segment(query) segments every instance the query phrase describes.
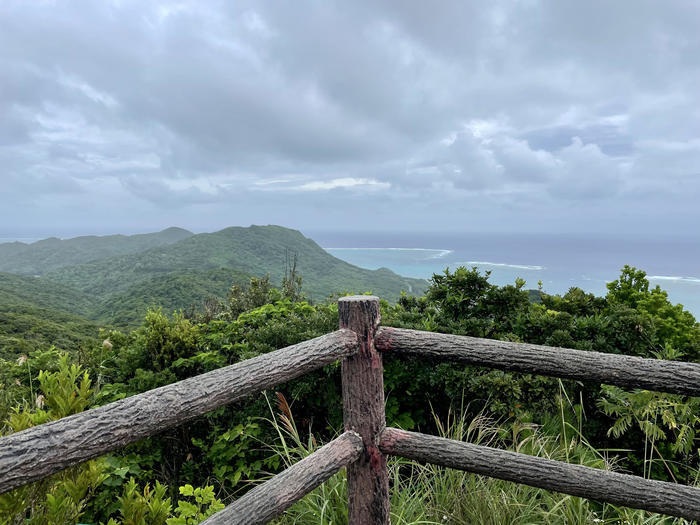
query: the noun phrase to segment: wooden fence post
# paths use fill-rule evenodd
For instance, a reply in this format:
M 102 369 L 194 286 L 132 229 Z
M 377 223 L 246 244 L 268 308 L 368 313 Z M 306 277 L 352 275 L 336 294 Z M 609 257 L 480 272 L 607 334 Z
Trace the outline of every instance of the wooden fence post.
M 379 299 L 373 296 L 350 296 L 339 299 L 338 304 L 340 327 L 350 329 L 358 335 L 361 350 L 356 354 L 345 359 L 342 364 L 343 409 L 345 430 L 357 432 L 363 438 L 364 450 L 359 459 L 347 467 L 349 516 L 349 525 L 388 525 L 390 521 L 388 482 L 386 457 L 378 448 L 379 437 L 385 426 L 385 414 L 382 358 L 374 344 L 374 336 L 380 322 Z

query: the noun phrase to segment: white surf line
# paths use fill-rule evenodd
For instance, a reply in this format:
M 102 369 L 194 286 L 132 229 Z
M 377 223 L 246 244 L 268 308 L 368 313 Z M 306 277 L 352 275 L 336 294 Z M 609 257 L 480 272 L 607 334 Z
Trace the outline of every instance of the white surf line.
M 547 267 L 536 265 L 523 265 L 503 263 L 497 263 L 485 261 L 468 261 L 461 263 L 457 263 L 455 264 L 466 265 L 488 266 L 497 267 L 504 267 L 518 269 L 531 270 L 538 271 L 545 270 Z
M 700 283 L 700 278 L 696 277 L 680 276 L 663 276 L 648 276 L 648 280 L 661 280 L 670 281 L 683 282 Z
M 410 251 L 433 252 L 437 252 L 437 254 L 430 258 L 441 258 L 453 252 L 453 250 L 447 249 L 412 248 L 392 247 L 377 248 L 377 247 L 366 248 L 358 247 L 344 247 L 340 248 L 336 247 L 325 247 L 322 249 L 329 251 L 379 251 Z

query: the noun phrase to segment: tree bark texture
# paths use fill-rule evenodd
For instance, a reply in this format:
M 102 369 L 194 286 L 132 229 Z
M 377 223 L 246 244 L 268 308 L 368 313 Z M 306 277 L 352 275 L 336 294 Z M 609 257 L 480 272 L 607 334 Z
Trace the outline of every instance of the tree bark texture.
M 376 348 L 388 355 L 407 356 L 455 361 L 475 365 L 557 377 L 695 396 L 700 396 L 700 364 L 675 361 L 642 358 L 638 357 L 485 339 L 395 328 L 382 327 L 378 331 L 375 341 Z
M 52 422 L 0 438 L 0 494 L 40 479 L 72 466 L 180 424 L 249 395 L 290 380 L 357 352 L 359 339 L 351 330 L 340 330 L 329 334 L 213 371 Z
M 289 507 L 328 479 L 342 468 L 355 461 L 363 452 L 362 438 L 356 432 L 346 432 L 337 438 L 266 482 L 253 489 L 224 509 L 204 521 L 202 525 L 253 525 L 264 524 L 281 514 Z
M 387 428 L 381 436 L 380 449 L 388 454 L 456 469 L 572 495 L 685 518 L 691 520 L 700 520 L 700 489 L 678 484 L 644 479 L 640 477 L 591 468 L 463 442 L 391 428 Z
M 348 466 L 348 485 L 349 525 L 389 525 L 389 494 L 386 458 L 378 448 L 378 437 L 385 427 L 385 414 L 382 358 L 374 345 L 374 336 L 380 321 L 379 299 L 372 296 L 352 296 L 341 298 L 338 302 L 340 329 L 349 329 L 357 334 L 360 346 L 359 352 L 345 359 L 342 365 L 343 406 L 345 430 L 357 432 L 362 438 L 364 445 L 364 452 L 357 461 Z

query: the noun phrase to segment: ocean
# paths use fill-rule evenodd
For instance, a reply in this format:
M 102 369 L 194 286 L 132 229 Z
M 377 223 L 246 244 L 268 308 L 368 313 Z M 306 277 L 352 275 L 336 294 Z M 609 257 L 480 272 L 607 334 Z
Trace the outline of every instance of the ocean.
M 526 279 L 526 288 L 537 288 L 540 280 L 545 292 L 560 294 L 575 286 L 601 296 L 607 292 L 606 283 L 618 278 L 621 268 L 626 264 L 645 271 L 652 286 L 661 285 L 673 303 L 681 303 L 700 320 L 700 240 L 679 238 L 649 239 L 638 237 L 603 237 L 560 235 L 510 234 L 444 234 L 344 233 L 315 232 L 308 234 L 331 254 L 352 264 L 369 269 L 385 267 L 405 276 L 427 279 L 447 268 L 454 269 L 459 266 L 477 266 L 481 271 L 491 271 L 490 281 L 500 285 L 513 283 L 517 277 Z

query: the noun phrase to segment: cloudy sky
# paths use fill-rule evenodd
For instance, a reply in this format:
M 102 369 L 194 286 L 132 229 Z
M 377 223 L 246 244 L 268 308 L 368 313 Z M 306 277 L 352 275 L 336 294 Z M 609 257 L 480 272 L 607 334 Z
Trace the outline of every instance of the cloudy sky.
M 177 225 L 201 232 L 232 225 L 277 223 L 308 230 L 637 232 L 697 234 L 700 226 L 700 5 L 695 1 L 553 1 L 431 2 L 398 0 L 391 2 L 276 1 L 270 2 L 57 1 L 1 0 L 0 13 L 0 235 L 141 232 Z

